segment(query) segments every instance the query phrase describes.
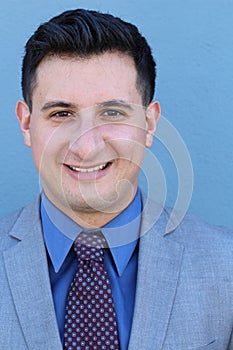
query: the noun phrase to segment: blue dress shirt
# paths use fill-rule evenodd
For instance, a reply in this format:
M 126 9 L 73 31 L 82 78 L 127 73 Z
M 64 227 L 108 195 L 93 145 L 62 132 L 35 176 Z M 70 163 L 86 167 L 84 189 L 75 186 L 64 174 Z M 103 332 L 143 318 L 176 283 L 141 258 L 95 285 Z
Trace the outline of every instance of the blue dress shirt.
M 110 222 L 101 229 L 109 245 L 110 249 L 105 249 L 105 254 L 104 265 L 109 275 L 117 318 L 120 346 L 121 350 L 127 350 L 131 328 L 134 308 L 138 257 L 138 241 L 140 226 L 141 202 L 139 189 L 134 199 L 126 209 Z M 63 341 L 65 310 L 67 296 L 69 287 L 75 275 L 77 268 L 77 260 L 76 255 L 71 248 L 76 237 L 83 229 L 53 205 L 43 193 L 41 204 L 41 217 L 45 243 L 48 254 L 48 264 L 55 309 L 61 340 Z

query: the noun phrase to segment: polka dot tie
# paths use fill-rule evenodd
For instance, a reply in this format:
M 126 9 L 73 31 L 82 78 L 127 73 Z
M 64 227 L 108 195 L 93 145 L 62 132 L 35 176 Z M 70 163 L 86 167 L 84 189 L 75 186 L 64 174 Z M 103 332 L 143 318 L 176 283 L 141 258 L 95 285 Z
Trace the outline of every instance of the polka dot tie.
M 102 350 L 119 349 L 117 327 L 112 295 L 110 284 L 107 272 L 104 268 L 104 252 L 103 248 L 107 246 L 105 239 L 101 233 L 87 233 L 81 232 L 74 243 L 74 249 L 77 255 L 79 265 L 74 279 L 70 287 L 68 295 L 66 310 L 64 333 L 64 349 L 69 350 Z

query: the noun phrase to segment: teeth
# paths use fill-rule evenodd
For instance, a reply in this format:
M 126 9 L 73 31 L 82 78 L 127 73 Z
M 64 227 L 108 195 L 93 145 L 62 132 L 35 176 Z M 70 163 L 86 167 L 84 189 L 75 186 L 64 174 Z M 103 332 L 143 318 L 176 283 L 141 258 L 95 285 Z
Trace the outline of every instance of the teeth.
M 96 171 L 101 170 L 105 167 L 107 163 L 91 168 L 81 168 L 69 166 L 71 169 L 76 171 L 84 173 L 88 173 Z

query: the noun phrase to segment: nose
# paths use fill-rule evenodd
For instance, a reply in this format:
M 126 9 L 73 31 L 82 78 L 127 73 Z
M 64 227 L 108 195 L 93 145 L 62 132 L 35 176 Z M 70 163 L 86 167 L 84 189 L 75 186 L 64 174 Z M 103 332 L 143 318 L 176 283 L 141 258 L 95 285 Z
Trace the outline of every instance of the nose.
M 72 152 L 75 157 L 82 161 L 87 160 L 85 161 L 91 160 L 103 149 L 104 143 L 104 136 L 102 135 L 102 131 L 100 126 L 96 125 L 93 117 L 89 115 L 85 115 L 80 118 L 77 126 L 72 131 L 72 137 L 70 143 L 69 151 Z

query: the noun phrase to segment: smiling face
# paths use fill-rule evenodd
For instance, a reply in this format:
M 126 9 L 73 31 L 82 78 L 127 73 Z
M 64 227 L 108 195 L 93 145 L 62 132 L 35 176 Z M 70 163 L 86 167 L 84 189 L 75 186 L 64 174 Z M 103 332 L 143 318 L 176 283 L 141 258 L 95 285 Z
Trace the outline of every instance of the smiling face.
M 25 102 L 19 100 L 16 111 L 24 137 L 25 144 L 31 148 L 35 164 L 40 174 L 44 190 L 49 199 L 61 210 L 84 227 L 100 227 L 119 213 L 131 202 L 136 192 L 138 184 L 138 174 L 143 159 L 145 147 L 150 147 L 159 114 L 159 104 L 154 102 L 145 110 L 142 105 L 142 97 L 136 86 L 136 70 L 132 58 L 119 53 L 107 53 L 86 59 L 63 57 L 48 57 L 41 62 L 37 70 L 37 82 L 33 92 L 31 114 Z

